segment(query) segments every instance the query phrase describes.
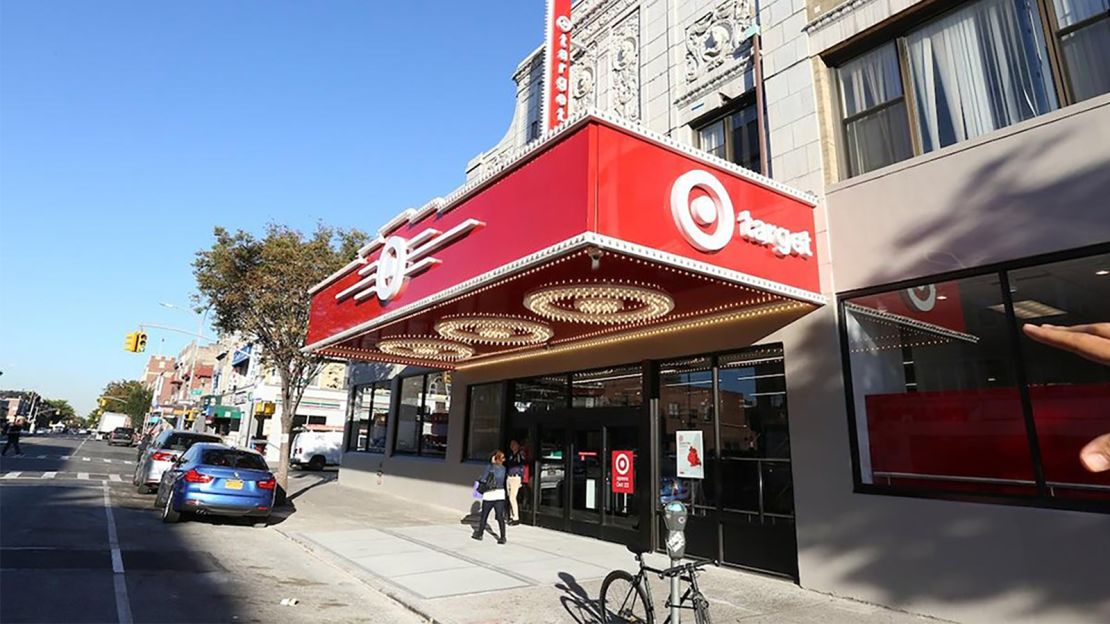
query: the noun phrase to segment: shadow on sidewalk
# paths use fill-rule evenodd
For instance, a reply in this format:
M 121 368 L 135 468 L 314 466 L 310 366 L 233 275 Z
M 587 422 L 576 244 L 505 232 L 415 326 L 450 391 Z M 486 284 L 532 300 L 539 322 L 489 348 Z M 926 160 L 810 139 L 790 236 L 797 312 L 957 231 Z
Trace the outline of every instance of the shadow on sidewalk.
M 577 581 L 573 575 L 561 571 L 558 575 L 562 582 L 556 584 L 555 588 L 565 593 L 559 599 L 561 604 L 568 614 L 579 624 L 594 624 L 602 622 L 601 607 L 598 600 L 591 599 L 587 592 Z

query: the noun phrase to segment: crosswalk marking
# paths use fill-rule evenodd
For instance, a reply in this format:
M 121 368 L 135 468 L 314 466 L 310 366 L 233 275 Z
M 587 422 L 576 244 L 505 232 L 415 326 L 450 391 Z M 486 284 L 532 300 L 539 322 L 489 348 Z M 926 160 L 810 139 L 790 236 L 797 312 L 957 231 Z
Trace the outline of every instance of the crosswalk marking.
M 41 455 L 37 456 L 37 459 L 44 459 L 48 457 L 47 455 Z
M 115 482 L 122 482 L 120 475 L 116 474 L 110 474 L 109 476 L 109 480 Z
M 91 458 L 86 457 L 82 457 L 81 460 L 87 462 L 91 461 Z
M 102 458 L 102 461 L 106 463 L 112 463 L 112 460 L 108 458 Z
M 129 460 L 125 460 L 122 462 L 126 465 L 133 465 L 134 463 L 134 462 Z
M 53 479 L 57 476 L 57 472 L 52 471 L 50 472 L 44 472 L 42 476 L 40 477 L 43 479 Z
M 70 457 L 69 455 L 63 455 L 58 458 L 62 460 L 66 460 L 70 459 Z
M 15 472 L 10 472 L 4 475 L 2 478 L 7 479 L 14 479 L 19 477 L 19 476 L 23 473 L 19 471 L 13 471 Z
M 77 479 L 80 480 L 88 480 L 89 478 L 89 474 L 87 473 L 83 473 L 83 472 L 77 474 Z

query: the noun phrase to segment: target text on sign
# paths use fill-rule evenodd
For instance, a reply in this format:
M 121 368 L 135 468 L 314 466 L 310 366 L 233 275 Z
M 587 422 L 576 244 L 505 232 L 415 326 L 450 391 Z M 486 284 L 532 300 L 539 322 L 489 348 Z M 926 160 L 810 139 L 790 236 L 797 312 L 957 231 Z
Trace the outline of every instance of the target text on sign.
M 611 464 L 612 477 L 611 480 L 611 488 L 613 493 L 634 494 L 634 458 L 633 451 L 612 451 Z

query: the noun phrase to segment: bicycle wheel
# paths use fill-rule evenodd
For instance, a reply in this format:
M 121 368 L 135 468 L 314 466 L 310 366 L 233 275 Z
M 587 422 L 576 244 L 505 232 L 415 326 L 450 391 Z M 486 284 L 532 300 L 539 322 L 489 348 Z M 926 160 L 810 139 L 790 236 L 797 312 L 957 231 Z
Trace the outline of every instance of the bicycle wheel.
M 691 599 L 695 613 L 695 618 L 696 624 L 711 624 L 711 618 L 709 612 L 709 604 L 707 599 L 698 590 L 692 593 Z
M 623 623 L 634 624 L 654 624 L 654 619 L 644 590 L 633 576 L 624 570 L 617 570 L 612 572 L 605 578 L 601 587 L 599 600 L 602 620 L 605 624 Z

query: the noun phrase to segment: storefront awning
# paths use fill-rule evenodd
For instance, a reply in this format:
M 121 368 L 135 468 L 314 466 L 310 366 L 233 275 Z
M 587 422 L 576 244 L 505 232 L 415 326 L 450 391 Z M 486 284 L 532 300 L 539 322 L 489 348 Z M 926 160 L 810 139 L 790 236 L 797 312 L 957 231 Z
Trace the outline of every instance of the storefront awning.
M 530 145 L 496 171 L 418 209 L 409 209 L 388 222 L 348 265 L 314 287 L 306 350 L 336 357 L 453 368 L 521 352 L 586 345 L 639 332 L 677 331 L 708 322 L 823 305 L 819 289 L 812 197 L 729 163 L 609 117 L 589 114 Z

